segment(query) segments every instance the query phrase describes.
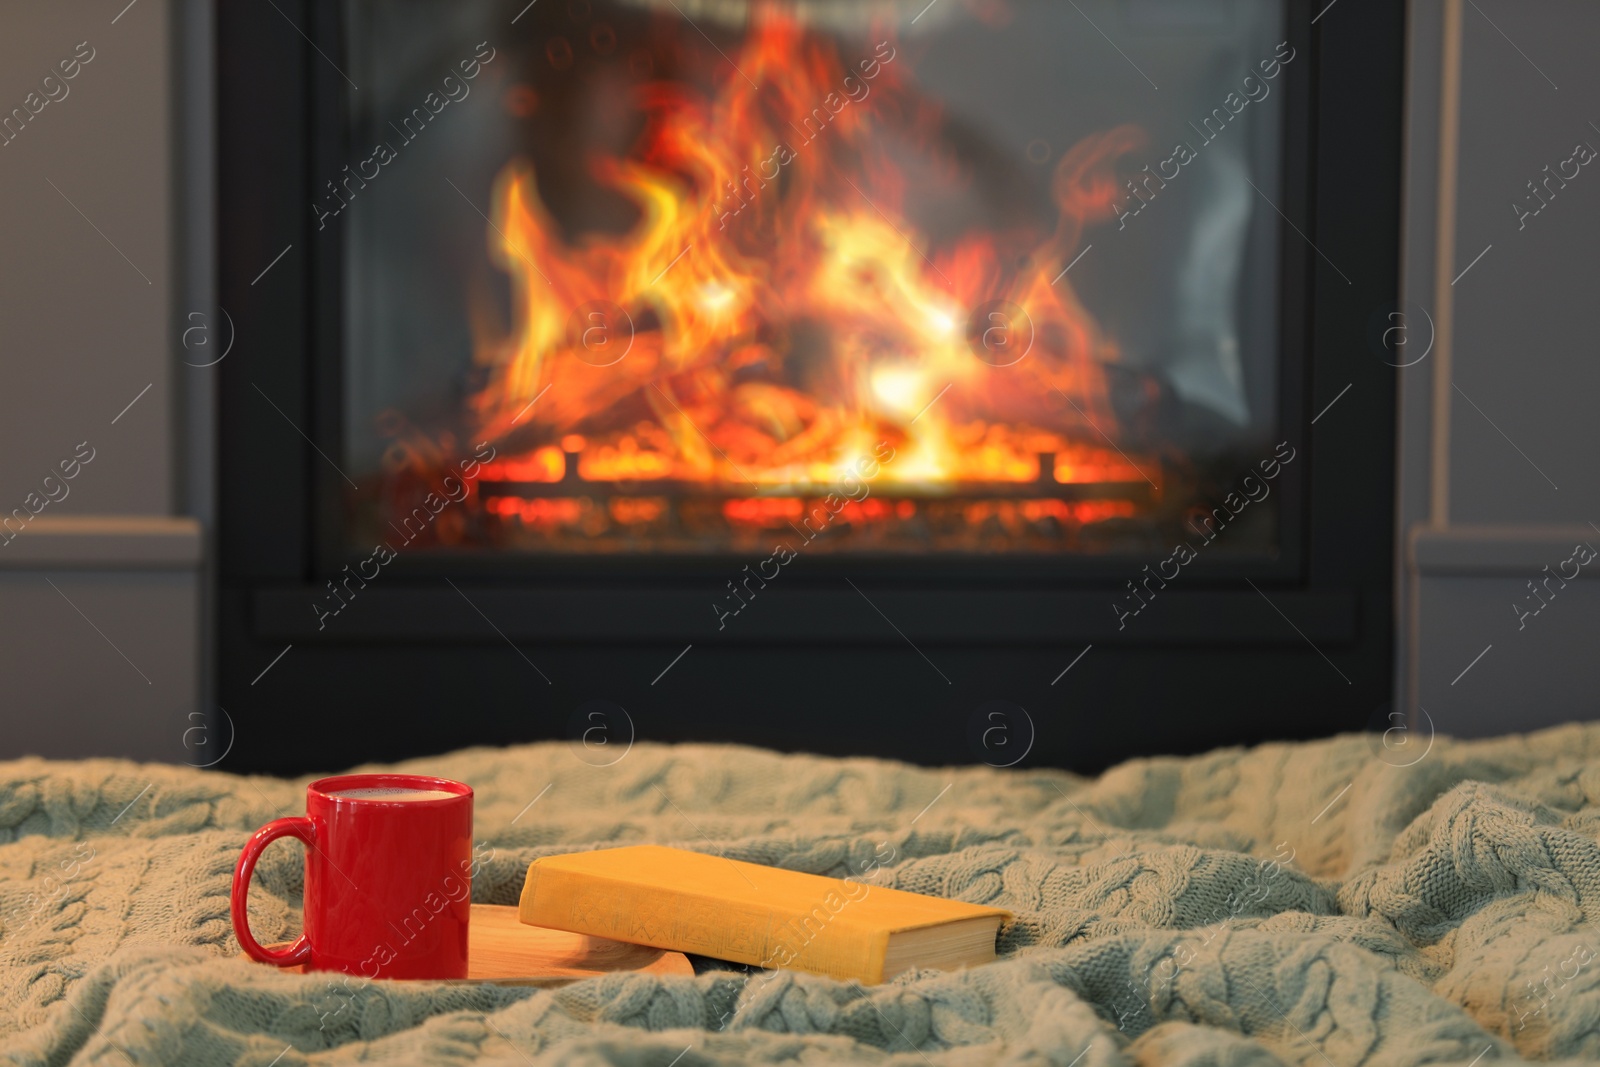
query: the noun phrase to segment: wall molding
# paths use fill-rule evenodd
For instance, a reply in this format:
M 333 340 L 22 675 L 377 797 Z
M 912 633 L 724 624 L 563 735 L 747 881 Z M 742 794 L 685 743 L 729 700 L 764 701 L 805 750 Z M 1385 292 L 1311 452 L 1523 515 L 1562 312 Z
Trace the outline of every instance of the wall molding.
M 1554 566 L 1571 557 L 1575 545 L 1584 543 L 1600 549 L 1600 529 L 1580 524 L 1544 525 L 1461 525 L 1445 528 L 1420 526 L 1412 529 L 1408 551 L 1411 566 L 1422 576 L 1450 575 L 1467 576 L 1523 575 L 1537 572 L 1546 565 Z M 1600 568 L 1579 571 L 1580 577 L 1600 578 Z
M 9 541 L 0 540 L 0 570 L 80 569 L 85 570 L 197 570 L 203 561 L 201 523 L 190 517 L 106 515 L 92 516 L 40 516 L 35 518 Z

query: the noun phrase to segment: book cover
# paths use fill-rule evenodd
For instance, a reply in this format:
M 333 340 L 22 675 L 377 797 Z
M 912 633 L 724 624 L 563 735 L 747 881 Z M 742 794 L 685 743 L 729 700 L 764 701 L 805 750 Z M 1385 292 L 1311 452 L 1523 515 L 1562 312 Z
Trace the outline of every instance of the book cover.
M 662 846 L 632 846 L 543 858 L 530 866 L 518 909 L 522 923 L 593 935 L 769 968 L 786 967 L 871 983 L 882 982 L 891 937 L 939 927 L 969 927 L 974 920 L 990 920 L 987 959 L 993 956 L 993 930 L 1011 914 L 1000 909 L 902 891 L 868 883 L 818 876 Z

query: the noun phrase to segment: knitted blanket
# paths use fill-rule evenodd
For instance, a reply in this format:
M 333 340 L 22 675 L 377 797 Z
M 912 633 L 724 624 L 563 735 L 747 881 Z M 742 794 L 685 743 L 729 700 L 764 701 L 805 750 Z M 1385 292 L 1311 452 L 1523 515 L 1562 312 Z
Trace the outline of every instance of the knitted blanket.
M 116 761 L 0 762 L 0 1060 L 31 1064 L 620 1064 L 660 1067 L 793 1061 L 923 1065 L 1357 1065 L 1600 1060 L 1600 724 L 1472 743 L 1437 738 L 1405 748 L 1360 736 L 1126 763 L 1093 780 L 1046 770 L 922 769 L 884 761 L 790 756 L 731 746 L 636 746 L 612 767 L 591 767 L 562 744 L 470 750 L 400 766 L 471 782 L 477 791 L 476 832 L 486 862 L 472 889 L 475 902 L 514 904 L 530 860 L 593 846 L 656 842 L 838 877 L 868 869 L 877 884 L 1006 907 L 1017 916 L 1001 933 L 1002 960 L 967 972 L 916 972 L 875 988 L 798 973 L 713 971 L 683 978 L 624 973 L 553 989 L 354 981 L 280 972 L 240 957 L 227 914 L 231 867 L 249 833 L 270 818 L 303 811 L 304 783 Z M 297 932 L 304 860 L 298 844 L 275 843 L 257 868 L 251 924 L 263 943 Z

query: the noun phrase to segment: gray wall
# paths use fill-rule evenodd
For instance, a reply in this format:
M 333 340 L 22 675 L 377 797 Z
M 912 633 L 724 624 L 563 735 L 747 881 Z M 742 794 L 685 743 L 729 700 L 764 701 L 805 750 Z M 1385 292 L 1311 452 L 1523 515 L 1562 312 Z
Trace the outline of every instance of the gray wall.
M 77 1 L 7 6 L 0 35 L 0 115 L 22 108 L 0 153 L 0 253 L 5 258 L 5 284 L 0 287 L 0 518 L 12 517 L 13 538 L 0 533 L 0 673 L 4 686 L 0 755 L 112 755 L 194 760 L 183 736 L 200 704 L 200 526 L 186 508 L 186 381 L 179 377 L 177 313 L 187 294 L 178 265 L 184 233 L 175 223 L 177 167 L 174 8 L 165 0 L 142 0 L 130 7 Z M 58 65 L 76 56 L 93 56 L 65 80 Z M 70 461 L 92 450 L 92 460 L 75 468 Z M 61 479 L 63 460 L 75 477 Z
M 1424 709 L 1437 731 L 1462 735 L 1493 734 L 1594 717 L 1600 683 L 1600 559 L 1583 568 L 1567 562 L 1580 542 L 1600 547 L 1600 502 L 1594 465 L 1600 453 L 1600 369 L 1593 329 L 1600 241 L 1600 157 L 1562 186 L 1552 178 L 1548 206 L 1520 220 L 1512 205 L 1538 206 L 1526 185 L 1568 165 L 1579 142 L 1600 149 L 1600 70 L 1593 53 L 1600 36 L 1600 6 L 1581 0 L 1415 0 L 1413 12 L 1406 263 L 1408 358 L 1421 360 L 1402 372 L 1402 633 L 1400 694 L 1407 707 Z

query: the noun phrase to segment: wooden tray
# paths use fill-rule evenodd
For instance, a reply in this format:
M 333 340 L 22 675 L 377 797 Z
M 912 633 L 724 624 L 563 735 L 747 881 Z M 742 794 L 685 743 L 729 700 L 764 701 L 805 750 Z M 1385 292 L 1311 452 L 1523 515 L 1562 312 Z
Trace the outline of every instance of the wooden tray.
M 691 977 L 695 972 L 684 954 L 602 938 L 526 925 L 519 921 L 517 907 L 472 904 L 469 931 L 469 973 L 464 982 L 493 982 L 512 985 L 554 986 L 618 971 L 634 971 Z M 288 942 L 267 946 L 273 948 L 285 948 Z M 304 966 L 286 969 L 305 972 Z

